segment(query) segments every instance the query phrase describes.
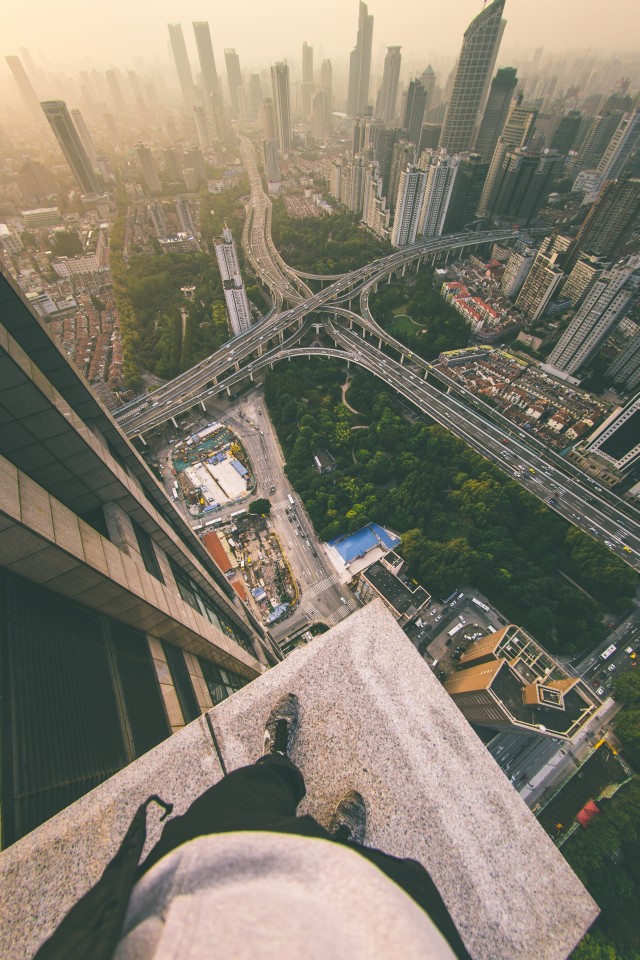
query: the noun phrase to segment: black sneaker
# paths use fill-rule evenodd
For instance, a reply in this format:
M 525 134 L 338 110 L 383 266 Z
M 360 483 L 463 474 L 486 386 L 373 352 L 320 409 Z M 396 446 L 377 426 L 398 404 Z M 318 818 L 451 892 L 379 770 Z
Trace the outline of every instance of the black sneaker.
M 298 700 L 295 694 L 289 693 L 280 698 L 272 710 L 267 721 L 265 729 L 263 755 L 278 753 L 288 757 L 292 747 L 297 730 L 299 713 Z
M 360 844 L 364 842 L 367 824 L 367 813 L 365 800 L 359 792 L 350 789 L 342 798 L 337 806 L 329 824 L 328 831 L 336 840 L 348 840 Z

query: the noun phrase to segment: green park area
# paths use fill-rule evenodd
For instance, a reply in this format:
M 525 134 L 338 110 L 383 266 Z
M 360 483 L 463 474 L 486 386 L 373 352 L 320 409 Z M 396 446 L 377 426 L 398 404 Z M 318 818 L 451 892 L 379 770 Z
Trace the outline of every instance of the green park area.
M 119 196 L 119 212 L 111 234 L 111 262 L 115 297 L 119 312 L 123 343 L 123 375 L 128 386 L 134 390 L 140 385 L 142 372 L 148 371 L 164 379 L 169 379 L 186 370 L 221 346 L 230 336 L 221 278 L 213 252 L 212 239 L 221 232 L 226 221 L 232 228 L 240 256 L 240 239 L 244 214 L 242 198 L 248 190 L 246 182 L 222 194 L 210 195 L 204 189 L 200 196 L 202 251 L 183 254 L 159 254 L 152 256 L 132 256 L 125 264 L 123 250 L 127 202 L 125 196 Z M 262 304 L 262 294 L 247 276 L 247 295 L 258 304 Z M 193 300 L 187 300 L 180 288 L 195 285 Z M 187 321 L 181 317 L 184 308 Z
M 367 372 L 356 372 L 345 397 L 358 416 L 342 404 L 341 389 L 346 373 L 334 360 L 315 359 L 278 364 L 266 379 L 265 395 L 287 459 L 287 474 L 303 500 L 319 537 L 325 541 L 372 521 L 387 525 L 402 535 L 402 549 L 415 575 L 435 597 L 444 596 L 460 583 L 476 584 L 512 622 L 520 624 L 551 651 L 569 654 L 586 649 L 606 636 L 603 617 L 627 610 L 638 583 L 638 575 L 602 545 L 570 524 L 441 426 L 428 422 L 409 423 L 398 411 L 396 398 Z M 326 447 L 336 459 L 337 470 L 321 476 L 313 466 L 313 452 Z
M 433 272 L 424 266 L 417 275 L 409 273 L 405 277 L 390 284 L 380 283 L 376 292 L 372 292 L 369 298 L 369 307 L 374 317 L 386 331 L 423 359 L 433 360 L 443 351 L 466 346 L 469 341 L 469 327 L 463 318 L 435 290 Z
M 311 217 L 301 218 L 288 217 L 282 200 L 276 200 L 273 205 L 272 224 L 272 237 L 283 259 L 292 267 L 311 273 L 332 274 L 350 271 L 393 252 L 390 243 L 377 238 L 364 228 L 358 218 L 346 212 L 320 218 Z

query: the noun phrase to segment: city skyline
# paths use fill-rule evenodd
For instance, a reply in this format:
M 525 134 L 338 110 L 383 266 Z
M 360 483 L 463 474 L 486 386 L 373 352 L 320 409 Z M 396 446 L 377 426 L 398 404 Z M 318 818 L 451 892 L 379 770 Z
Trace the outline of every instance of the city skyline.
M 212 25 L 214 53 L 221 63 L 225 46 L 235 45 L 243 63 L 249 66 L 286 58 L 292 63 L 298 63 L 304 39 L 316 50 L 316 64 L 324 57 L 347 58 L 353 45 L 352 24 L 357 18 L 357 3 L 347 7 L 332 0 L 317 20 L 310 22 L 307 13 L 290 0 L 280 0 L 276 8 L 263 8 L 244 0 L 228 11 L 221 7 L 214 16 L 201 4 L 191 3 L 178 7 L 172 2 L 151 4 L 142 0 L 133 7 L 116 2 L 110 7 L 110 16 L 96 32 L 92 11 L 77 0 L 66 0 L 61 6 L 45 8 L 36 0 L 28 0 L 19 7 L 3 11 L 3 55 L 18 53 L 20 47 L 27 47 L 38 65 L 46 63 L 55 68 L 94 59 L 97 67 L 128 62 L 137 57 L 167 59 L 170 55 L 166 29 L 167 22 L 182 22 L 190 60 L 198 62 L 190 23 L 209 19 Z M 615 20 L 595 16 L 597 9 L 593 3 L 594 17 L 585 16 L 585 5 L 578 0 L 566 0 L 559 9 L 551 0 L 539 0 L 534 15 L 531 7 L 520 0 L 509 0 L 505 12 L 507 23 L 499 64 L 514 53 L 543 46 L 547 52 L 583 48 L 622 51 L 634 50 L 640 23 L 640 12 L 632 0 L 620 0 Z M 371 69 L 382 62 L 387 45 L 402 45 L 405 65 L 436 52 L 444 57 L 456 58 L 464 29 L 483 8 L 477 0 L 461 0 L 448 12 L 432 2 L 418 4 L 417 0 L 401 0 L 400 5 L 371 4 L 369 11 L 375 19 Z M 336 18 L 350 27 L 336 36 Z M 251 32 L 241 30 L 241 26 L 252 23 Z M 551 33 L 547 26 L 551 18 L 555 28 Z M 429 37 L 425 44 L 415 37 Z M 122 22 L 131 28 L 123 33 Z M 274 30 L 274 13 L 279 21 Z

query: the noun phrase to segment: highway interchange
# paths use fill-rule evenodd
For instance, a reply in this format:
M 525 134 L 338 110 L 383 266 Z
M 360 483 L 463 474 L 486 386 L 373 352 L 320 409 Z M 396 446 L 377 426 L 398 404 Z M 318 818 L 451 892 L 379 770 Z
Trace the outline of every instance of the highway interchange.
M 242 383 L 281 358 L 318 354 L 333 355 L 369 370 L 423 412 L 465 440 L 542 500 L 556 500 L 549 506 L 603 542 L 623 560 L 640 570 L 640 524 L 633 508 L 608 491 L 601 491 L 591 479 L 544 445 L 486 407 L 457 384 L 450 383 L 426 361 L 412 355 L 379 326 L 369 310 L 368 296 L 378 283 L 422 260 L 453 251 L 477 248 L 484 243 L 513 239 L 512 231 L 494 231 L 481 234 L 462 234 L 433 238 L 345 274 L 315 293 L 282 260 L 270 239 L 271 202 L 263 190 L 252 144 L 245 137 L 242 142 L 242 155 L 250 177 L 251 191 L 244 234 L 245 252 L 254 270 L 270 289 L 275 306 L 260 322 L 222 347 L 203 362 L 156 390 L 150 399 L 141 399 L 116 413 L 120 425 L 129 436 L 142 435 L 226 391 L 229 395 Z M 305 346 L 299 342 L 314 328 L 333 344 L 323 348 Z M 285 301 L 294 304 L 286 310 L 279 309 Z M 360 312 L 350 310 L 355 300 Z
M 502 231 L 435 238 L 340 276 L 322 278 L 328 285 L 315 293 L 303 281 L 314 277 L 298 273 L 283 262 L 271 239 L 271 202 L 263 190 L 252 144 L 244 138 L 240 149 L 251 183 L 242 247 L 253 270 L 270 291 L 273 307 L 260 322 L 184 374 L 117 412 L 119 423 L 129 436 L 143 436 L 175 421 L 175 417 L 202 407 L 202 414 L 222 416 L 243 438 L 258 481 L 258 490 L 273 501 L 272 521 L 301 586 L 301 601 L 290 620 L 282 621 L 271 630 L 279 641 L 319 619 L 331 625 L 349 614 L 357 602 L 341 584 L 321 546 L 314 539 L 312 527 L 299 500 L 291 511 L 288 495 L 294 496 L 284 473 L 284 459 L 258 389 L 230 403 L 228 397 L 251 380 L 279 360 L 305 356 L 332 356 L 368 370 L 424 415 L 446 427 L 572 523 L 603 542 L 623 560 L 640 570 L 640 528 L 637 510 L 608 491 L 601 491 L 592 480 L 538 440 L 521 430 L 389 336 L 369 310 L 369 293 L 394 273 L 451 251 L 471 250 L 486 243 L 512 240 L 513 233 Z M 489 750 L 530 804 L 576 760 L 568 746 L 545 738 L 534 742 L 506 732 L 494 739 Z M 613 678 L 597 649 L 576 665 L 565 665 L 588 680 L 593 688 Z M 637 609 L 612 637 L 621 643 L 611 662 L 618 669 L 629 656 L 624 643 L 637 642 L 640 615 Z M 585 734 L 582 748 L 586 750 L 597 734 L 596 726 Z

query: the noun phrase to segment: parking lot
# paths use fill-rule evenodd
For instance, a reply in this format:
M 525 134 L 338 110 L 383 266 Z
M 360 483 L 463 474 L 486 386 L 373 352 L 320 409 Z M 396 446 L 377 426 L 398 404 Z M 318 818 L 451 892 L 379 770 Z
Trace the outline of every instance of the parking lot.
M 493 632 L 506 624 L 507 620 L 492 609 L 484 598 L 466 589 L 462 589 L 449 598 L 447 603 L 436 601 L 407 632 L 427 661 L 431 665 L 439 679 L 443 680 L 456 669 L 462 652 L 474 641 Z

